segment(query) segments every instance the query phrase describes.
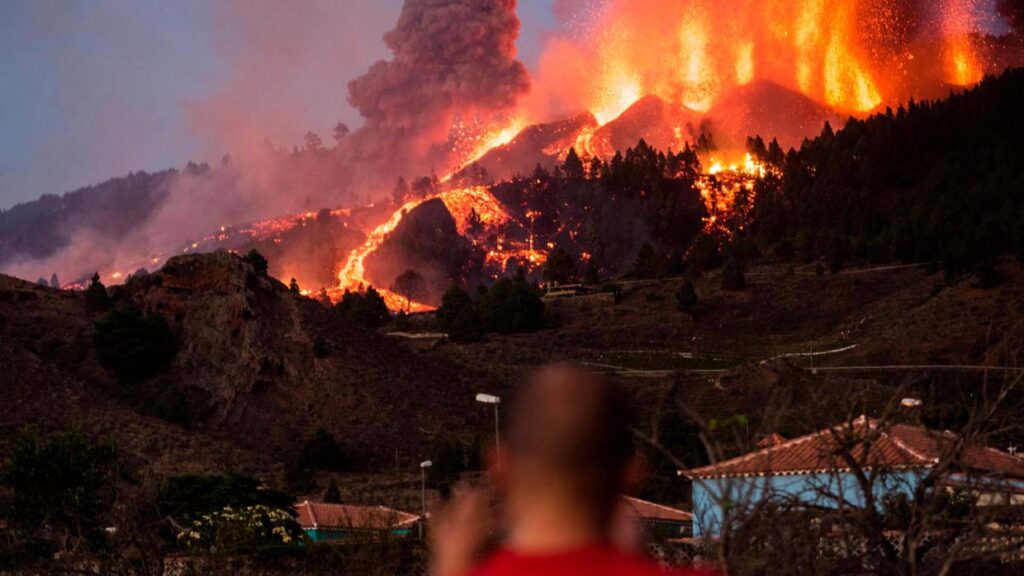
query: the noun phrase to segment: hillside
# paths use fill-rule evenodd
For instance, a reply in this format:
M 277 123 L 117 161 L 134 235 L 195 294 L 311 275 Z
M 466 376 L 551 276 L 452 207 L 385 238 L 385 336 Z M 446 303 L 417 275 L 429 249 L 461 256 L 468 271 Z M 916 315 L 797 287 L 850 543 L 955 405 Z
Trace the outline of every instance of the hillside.
M 739 291 L 721 290 L 719 271 L 693 281 L 700 299 L 692 314 L 677 310 L 675 295 L 683 279 L 626 282 L 618 304 L 601 294 L 548 302 L 549 311 L 557 327 L 527 335 L 491 335 L 480 343 L 443 345 L 429 353 L 478 370 L 491 370 L 494 382 L 513 382 L 531 367 L 547 361 L 568 359 L 584 362 L 619 379 L 640 397 L 641 418 L 646 421 L 661 395 L 676 386 L 679 406 L 708 419 L 742 412 L 755 418 L 765 412 L 765 385 L 800 382 L 806 393 L 826 397 L 862 388 L 866 382 L 894 392 L 899 384 L 914 383 L 922 394 L 938 391 L 942 402 L 960 402 L 945 385 L 960 383 L 977 386 L 985 374 L 969 369 L 898 368 L 902 366 L 1020 366 L 1024 356 L 1024 267 L 1008 258 L 997 266 L 1004 281 L 994 288 L 979 288 L 967 280 L 947 285 L 941 273 L 930 273 L 921 266 L 853 268 L 836 275 L 816 276 L 812 267 L 799 267 L 790 275 L 782 264 L 761 264 L 747 273 L 748 287 Z M 810 373 L 799 369 L 814 366 L 896 366 L 890 369 Z
M 85 187 L 62 195 L 44 194 L 37 200 L 19 204 L 7 210 L 0 210 L 0 267 L 5 267 L 23 259 L 36 259 L 48 257 L 69 244 L 72 233 L 82 230 L 94 232 L 115 241 L 125 236 L 150 217 L 168 194 L 170 185 L 178 178 L 178 170 L 167 170 L 151 174 L 140 172 L 109 180 L 98 185 Z
M 278 281 L 255 273 L 243 259 L 226 253 L 173 257 L 160 271 L 131 278 L 123 287 L 111 290 L 116 305 L 132 304 L 167 318 L 179 349 L 169 369 L 137 385 L 120 384 L 98 363 L 93 342 L 96 316 L 87 314 L 82 293 L 52 290 L 4 276 L 0 282 L 0 380 L 17 408 L 3 411 L 0 438 L 10 441 L 15 430 L 28 424 L 51 430 L 74 422 L 90 432 L 112 432 L 128 453 L 165 472 L 193 469 L 229 469 L 266 470 L 284 461 L 319 427 L 328 430 L 359 462 L 418 458 L 428 447 L 471 425 L 479 414 L 473 409 L 471 375 L 439 360 L 422 358 L 379 334 L 351 324 L 320 303 L 291 292 Z M 177 425 L 156 417 L 165 413 L 172 407 Z

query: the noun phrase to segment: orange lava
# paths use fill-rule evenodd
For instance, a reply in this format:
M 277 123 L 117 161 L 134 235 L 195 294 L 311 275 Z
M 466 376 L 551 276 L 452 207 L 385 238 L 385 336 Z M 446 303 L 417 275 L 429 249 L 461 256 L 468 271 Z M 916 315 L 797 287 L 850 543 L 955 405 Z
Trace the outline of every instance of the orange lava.
M 919 16 L 898 0 L 700 0 L 608 0 L 584 15 L 586 34 L 551 39 L 542 55 L 527 108 L 536 116 L 553 110 L 590 110 L 603 125 L 645 95 L 655 95 L 682 108 L 706 113 L 734 88 L 763 79 L 797 91 L 842 113 L 860 116 L 919 94 L 921 81 L 936 89 L 934 70 L 945 70 L 943 81 L 965 87 L 981 80 L 985 69 L 985 55 L 970 37 L 980 29 L 983 0 L 935 0 L 939 18 L 918 23 Z
M 509 221 L 510 216 L 485 186 L 455 189 L 407 202 L 397 210 L 384 222 L 371 231 L 364 243 L 350 253 L 339 274 L 339 286 L 328 293 L 334 301 L 338 300 L 345 290 L 360 291 L 371 284 L 366 278 L 365 259 L 381 246 L 386 238 L 398 225 L 407 213 L 426 201 L 437 198 L 443 202 L 455 221 L 460 234 L 469 235 L 471 212 L 476 213 L 484 230 L 495 230 Z M 499 243 L 499 247 L 488 252 L 488 262 L 503 262 L 512 257 L 520 257 L 529 262 L 543 261 L 541 256 L 528 249 L 511 246 L 507 249 Z M 405 297 L 385 289 L 377 288 L 390 309 L 420 312 L 434 310 L 433 306 L 420 302 L 407 303 Z

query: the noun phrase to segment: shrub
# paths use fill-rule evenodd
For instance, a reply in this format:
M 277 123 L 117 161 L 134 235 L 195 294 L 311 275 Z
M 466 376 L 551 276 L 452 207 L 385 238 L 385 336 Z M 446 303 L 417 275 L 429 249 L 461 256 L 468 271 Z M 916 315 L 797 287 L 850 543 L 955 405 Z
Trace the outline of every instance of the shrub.
M 350 462 L 348 456 L 330 433 L 321 428 L 317 430 L 307 441 L 299 455 L 300 467 L 315 470 L 342 471 L 349 467 Z
M 44 439 L 29 431 L 22 433 L 11 450 L 7 464 L 0 473 L 0 483 L 10 489 L 13 495 L 6 515 L 12 526 L 33 537 L 61 538 L 55 543 L 62 549 L 74 548 L 83 541 L 89 548 L 98 548 L 103 541 L 102 518 L 114 502 L 114 484 L 117 479 L 118 450 L 111 440 L 90 440 L 76 430 L 68 430 Z
M 242 259 L 252 266 L 255 272 L 259 275 L 265 276 L 268 272 L 269 264 L 266 258 L 254 248 Z
M 99 362 L 114 373 L 120 381 L 130 383 L 139 382 L 159 372 L 169 364 L 176 351 L 173 333 L 164 317 L 156 313 L 144 313 L 137 308 L 130 306 L 123 306 L 110 311 L 96 323 L 95 345 Z
M 576 261 L 567 251 L 560 247 L 557 247 L 549 253 L 543 268 L 543 277 L 545 281 L 560 284 L 570 283 L 576 279 L 577 275 L 577 270 Z
M 453 324 L 458 316 L 465 308 L 474 306 L 473 301 L 468 292 L 459 286 L 453 285 L 443 294 L 441 306 L 435 311 L 439 327 L 446 332 L 451 332 Z
M 157 497 L 157 506 L 162 516 L 174 518 L 183 523 L 188 523 L 204 515 L 228 507 L 238 508 L 257 505 L 262 505 L 274 508 L 289 508 L 294 501 L 292 496 L 283 492 L 266 489 L 259 479 L 239 474 L 224 475 L 183 475 L 169 478 Z
M 484 330 L 505 333 L 529 332 L 541 328 L 545 306 L 535 288 L 527 282 L 524 274 L 520 273 L 514 278 L 505 278 L 495 283 L 480 299 L 477 306 L 481 322 Z
M 346 290 L 341 300 L 334 306 L 344 317 L 350 321 L 368 328 L 376 328 L 382 326 L 391 320 L 390 313 L 382 296 L 371 286 L 363 293 Z
M 682 285 L 676 294 L 676 299 L 679 310 L 689 313 L 698 302 L 698 296 L 692 283 L 687 280 Z
M 405 310 L 400 310 L 395 316 L 393 321 L 394 329 L 397 331 L 407 331 L 410 327 L 410 323 L 409 314 L 406 313 Z
M 217 551 L 258 548 L 276 546 L 297 546 L 304 542 L 305 534 L 288 510 L 259 505 L 236 509 L 229 506 L 218 511 L 203 515 L 184 528 L 178 535 L 178 540 L 185 548 Z

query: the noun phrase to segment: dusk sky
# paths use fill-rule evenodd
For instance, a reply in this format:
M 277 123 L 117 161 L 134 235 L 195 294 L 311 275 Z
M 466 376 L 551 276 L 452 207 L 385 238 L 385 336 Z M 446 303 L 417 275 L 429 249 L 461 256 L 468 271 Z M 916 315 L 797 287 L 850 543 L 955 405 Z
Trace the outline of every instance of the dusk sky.
M 212 102 L 228 102 L 278 146 L 299 144 L 305 131 L 313 130 L 328 141 L 333 125 L 342 120 L 355 129 L 361 120 L 346 101 L 346 82 L 364 72 L 374 61 L 389 56 L 381 36 L 396 23 L 402 0 L 216 0 L 128 0 L 5 0 L 0 7 L 0 210 L 47 193 L 58 194 L 134 171 L 177 167 L 189 160 L 214 161 L 228 151 L 195 120 L 197 110 Z M 543 38 L 557 26 L 552 6 L 558 0 L 520 0 L 520 57 L 530 69 L 536 64 Z

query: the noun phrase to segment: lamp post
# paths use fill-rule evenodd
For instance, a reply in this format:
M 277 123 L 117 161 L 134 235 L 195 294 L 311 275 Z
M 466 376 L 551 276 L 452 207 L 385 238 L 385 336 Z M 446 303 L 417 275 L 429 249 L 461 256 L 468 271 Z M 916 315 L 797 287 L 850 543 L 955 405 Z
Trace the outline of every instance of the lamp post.
M 421 473 L 421 498 L 422 514 L 419 526 L 419 538 L 423 540 L 423 526 L 426 520 L 427 514 L 426 504 L 425 481 L 426 469 L 432 466 L 432 461 L 427 460 L 420 463 Z
M 475 398 L 477 402 L 494 405 L 495 426 L 495 445 L 496 447 L 495 458 L 499 458 L 500 448 L 500 437 L 499 414 L 499 406 L 501 401 L 500 397 L 494 395 L 483 393 L 478 393 Z

